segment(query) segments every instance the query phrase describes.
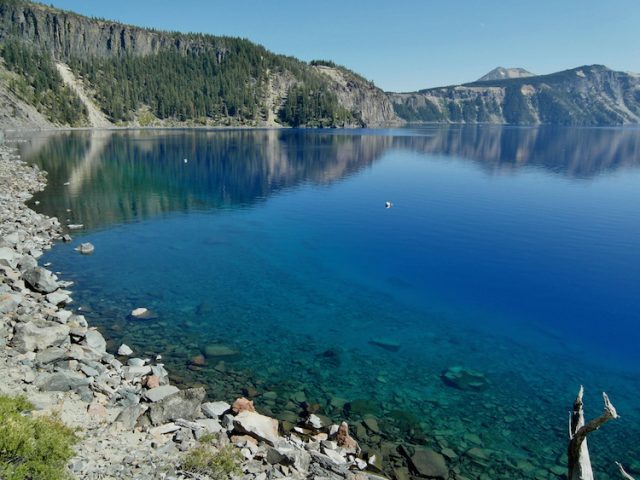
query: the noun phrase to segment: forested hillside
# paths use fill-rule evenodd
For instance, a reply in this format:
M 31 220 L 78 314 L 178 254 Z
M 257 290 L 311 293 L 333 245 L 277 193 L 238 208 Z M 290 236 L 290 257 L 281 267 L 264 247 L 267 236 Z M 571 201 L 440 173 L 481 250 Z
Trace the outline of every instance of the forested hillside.
M 68 65 L 90 98 L 112 123 L 123 125 L 274 125 L 323 127 L 346 126 L 375 126 L 398 120 L 386 96 L 378 88 L 346 106 L 334 92 L 335 79 L 310 65 L 293 58 L 275 54 L 245 39 L 154 31 L 86 17 L 29 2 L 17 0 L 0 0 L 0 39 L 5 65 L 16 74 L 11 88 L 20 98 L 37 107 L 55 124 L 79 125 L 87 122 L 82 104 L 62 82 L 55 70 L 54 61 Z M 362 105 L 373 92 L 386 103 L 386 119 L 363 115 Z

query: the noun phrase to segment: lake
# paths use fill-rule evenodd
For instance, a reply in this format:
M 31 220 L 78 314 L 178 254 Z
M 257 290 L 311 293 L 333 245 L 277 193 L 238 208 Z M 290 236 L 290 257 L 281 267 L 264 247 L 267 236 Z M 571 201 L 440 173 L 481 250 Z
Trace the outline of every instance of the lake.
M 640 157 L 640 128 L 524 128 L 488 126 L 378 130 L 161 130 L 102 132 L 79 131 L 32 135 L 19 145 L 24 159 L 48 171 L 49 187 L 32 199 L 36 210 L 85 227 L 72 233 L 73 243 L 54 247 L 42 260 L 74 282 L 74 305 L 107 337 L 112 352 L 123 342 L 143 357 L 160 354 L 176 385 L 206 385 L 210 398 L 231 401 L 242 394 L 253 398 L 260 412 L 278 417 L 289 430 L 304 410 L 336 420 L 346 419 L 364 449 L 382 459 L 381 468 L 399 478 L 406 474 L 406 454 L 422 444 L 442 453 L 458 478 L 558 478 L 566 463 L 568 413 L 580 384 L 584 384 L 587 420 L 602 412 L 601 391 L 606 391 L 622 417 L 588 438 L 597 477 L 615 479 L 614 460 L 640 468 Z M 136 306 L 152 309 L 152 319 L 137 320 L 128 315 Z M 87 240 L 95 245 L 95 254 L 81 257 L 73 248 Z

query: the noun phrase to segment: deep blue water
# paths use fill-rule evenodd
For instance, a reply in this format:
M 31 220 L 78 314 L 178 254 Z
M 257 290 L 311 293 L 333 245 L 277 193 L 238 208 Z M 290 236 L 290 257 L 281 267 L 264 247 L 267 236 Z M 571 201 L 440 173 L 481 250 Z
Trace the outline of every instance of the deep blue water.
M 303 399 L 334 419 L 347 417 L 354 427 L 366 412 L 377 416 L 383 433 L 359 431 L 362 444 L 383 454 L 387 470 L 403 461 L 395 449 L 398 443 L 454 449 L 452 463 L 472 477 L 482 470 L 497 478 L 556 478 L 549 468 L 562 466 L 568 413 L 579 384 L 586 386 L 587 418 L 601 412 L 600 392 L 606 389 L 622 416 L 590 442 L 597 469 L 611 472 L 612 462 L 640 459 L 639 443 L 624 441 L 640 433 L 640 207 L 640 129 L 613 129 L 471 127 L 370 131 L 240 130 L 210 131 L 74 132 L 33 137 L 22 145 L 23 157 L 49 171 L 49 187 L 36 197 L 39 211 L 85 226 L 70 245 L 58 245 L 43 258 L 77 284 L 73 298 L 92 323 L 101 328 L 115 349 L 123 340 L 141 354 L 162 354 L 177 383 L 207 385 L 211 397 L 229 400 L 249 389 L 260 409 L 285 419 L 301 412 Z M 481 391 L 458 390 L 442 382 L 441 373 L 456 364 L 483 373 L 489 385 Z M 207 357 L 204 367 L 190 364 L 210 344 L 223 344 L 239 352 L 231 357 Z M 159 318 L 132 322 L 127 313 L 137 306 L 150 307 Z M 465 453 L 478 443 L 469 435 L 477 434 L 490 459 L 478 462 Z M 72 248 L 86 240 L 97 246 L 93 256 L 80 256 Z M 370 343 L 380 338 L 400 347 L 395 352 Z M 351 405 L 366 398 L 361 412 Z

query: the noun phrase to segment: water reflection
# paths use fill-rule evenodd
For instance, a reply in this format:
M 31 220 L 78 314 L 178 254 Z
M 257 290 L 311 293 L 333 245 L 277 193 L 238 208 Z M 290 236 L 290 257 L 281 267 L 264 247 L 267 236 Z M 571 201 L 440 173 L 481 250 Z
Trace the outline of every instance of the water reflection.
M 41 201 L 42 212 L 73 223 L 82 223 L 88 228 L 146 218 L 168 212 L 246 206 L 262 200 L 277 191 L 306 182 L 323 183 L 339 180 L 370 165 L 391 149 L 409 150 L 417 153 L 457 157 L 473 161 L 491 173 L 505 173 L 533 167 L 572 178 L 587 179 L 623 168 L 637 167 L 640 163 L 640 129 L 518 128 L 473 126 L 414 130 L 368 131 L 234 130 L 226 131 L 210 131 L 68 132 L 32 138 L 22 145 L 22 158 L 36 163 L 49 172 L 49 188 L 34 199 Z

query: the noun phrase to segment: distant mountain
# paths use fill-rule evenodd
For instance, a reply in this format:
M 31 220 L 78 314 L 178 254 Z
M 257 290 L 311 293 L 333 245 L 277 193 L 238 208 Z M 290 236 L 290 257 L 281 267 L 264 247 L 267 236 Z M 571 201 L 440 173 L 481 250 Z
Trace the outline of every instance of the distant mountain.
M 100 19 L 95 19 L 24 0 L 0 0 L 0 97 L 12 100 L 0 106 L 0 125 L 22 125 L 29 122 L 28 107 L 35 107 L 41 115 L 33 126 L 42 126 L 43 116 L 49 125 L 100 126 L 107 124 L 153 126 L 190 125 L 350 127 L 365 126 L 371 127 L 401 123 L 385 93 L 366 80 L 345 68 L 324 61 L 314 65 L 289 57 L 272 53 L 261 46 L 244 39 L 151 30 Z
M 428 89 L 413 93 L 389 94 L 398 115 L 409 122 L 458 123 L 487 123 L 524 125 L 547 124 L 574 125 L 616 125 L 640 123 L 640 75 L 614 71 L 600 65 L 590 65 L 546 75 L 498 80 L 480 81 L 462 85 Z
M 515 78 L 522 78 L 534 76 L 536 75 L 522 68 L 511 68 L 497 67 L 486 74 L 477 80 L 478 82 L 498 80 L 508 79 Z

